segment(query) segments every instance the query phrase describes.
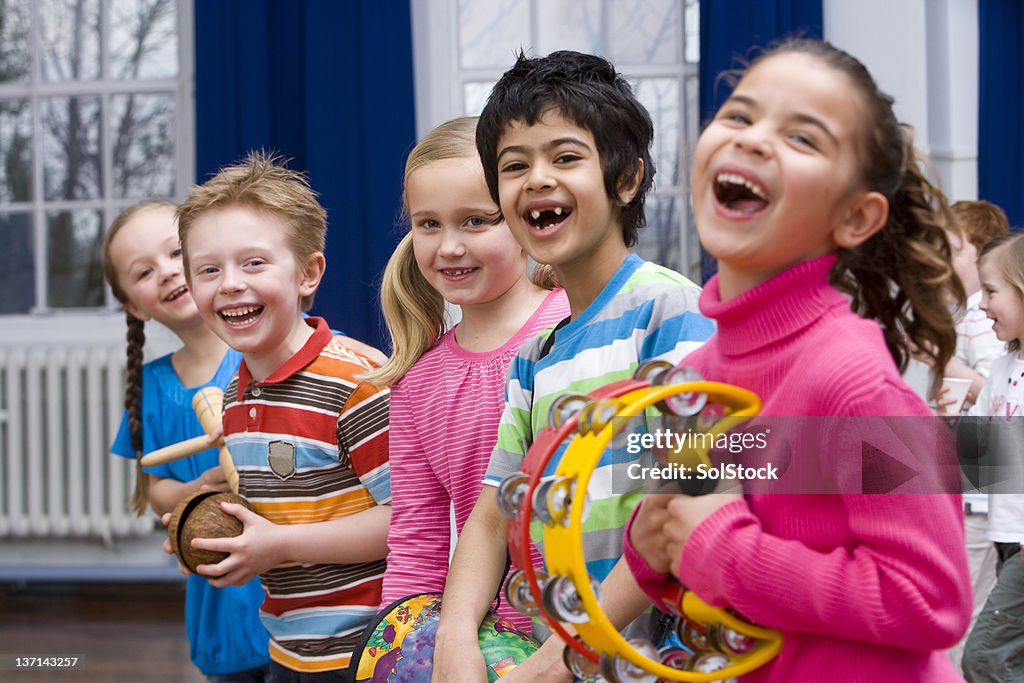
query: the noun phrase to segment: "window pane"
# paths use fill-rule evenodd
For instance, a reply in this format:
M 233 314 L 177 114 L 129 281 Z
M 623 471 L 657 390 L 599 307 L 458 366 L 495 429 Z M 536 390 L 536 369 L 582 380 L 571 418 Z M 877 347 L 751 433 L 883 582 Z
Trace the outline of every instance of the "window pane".
M 515 54 L 520 48 L 529 51 L 536 46 L 531 45 L 530 26 L 530 0 L 458 0 L 458 22 L 460 63 L 463 68 L 494 67 L 505 69 L 514 64 Z
M 30 68 L 29 47 L 29 5 L 26 0 L 12 1 L 0 2 L 0 82 L 24 80 L 28 77 Z
M 699 119 L 700 115 L 699 108 L 699 78 L 696 75 L 686 78 L 685 85 L 685 102 L 686 114 L 684 118 L 686 131 L 686 140 L 691 150 L 694 148 L 699 134 L 699 128 L 700 124 Z
M 656 262 L 686 275 L 687 270 L 683 257 L 681 219 L 678 211 L 681 201 L 677 195 L 649 195 L 645 204 L 646 226 L 639 231 L 639 239 L 635 251 L 645 259 Z
M 175 78 L 178 73 L 178 38 L 176 8 L 176 0 L 112 0 L 110 6 L 110 57 L 112 77 L 122 79 Z
M 42 99 L 42 119 L 44 182 L 44 196 L 46 200 L 69 199 L 92 199 L 100 197 L 102 184 L 100 154 L 100 101 L 98 97 L 55 97 Z
M 100 15 L 99 0 L 38 0 L 38 15 L 40 23 L 41 48 L 40 52 L 43 80 L 50 82 L 77 80 L 94 80 L 100 78 Z
M 30 312 L 35 303 L 35 251 L 29 214 L 0 214 L 0 243 L 4 244 L 0 252 L 0 315 L 23 314 Z
M 494 82 L 485 82 L 483 83 L 468 83 L 464 85 L 464 115 L 469 116 L 479 116 L 493 87 Z
M 539 52 L 545 54 L 555 50 L 571 50 L 594 54 L 601 54 L 605 39 L 603 34 L 604 22 L 604 0 L 546 0 L 538 4 L 539 19 L 538 24 L 539 39 L 536 47 Z
M 623 39 L 610 40 L 608 53 L 614 64 L 673 64 L 678 62 L 681 54 L 681 37 L 682 19 L 678 0 L 620 0 L 609 3 L 609 35 Z
M 654 137 L 652 151 L 652 156 L 657 173 L 656 181 L 659 188 L 666 189 L 677 185 L 679 181 L 680 151 L 681 144 L 680 133 L 680 105 L 679 82 L 674 78 L 645 78 L 636 80 L 634 87 L 637 97 L 649 111 L 654 125 Z
M 698 63 L 700 52 L 700 41 L 699 10 L 700 4 L 699 0 L 686 0 L 685 7 L 685 61 L 692 63 Z
M 48 281 L 49 307 L 101 307 L 104 303 L 104 283 L 100 259 L 102 235 L 102 213 L 94 210 L 47 212 L 47 253 L 49 266 Z
M 121 198 L 171 197 L 175 191 L 175 160 L 174 156 L 175 112 L 174 94 L 127 94 L 110 96 L 111 123 L 114 197 Z
M 31 197 L 31 108 L 28 100 L 15 100 L 0 100 L 0 202 L 30 201 Z

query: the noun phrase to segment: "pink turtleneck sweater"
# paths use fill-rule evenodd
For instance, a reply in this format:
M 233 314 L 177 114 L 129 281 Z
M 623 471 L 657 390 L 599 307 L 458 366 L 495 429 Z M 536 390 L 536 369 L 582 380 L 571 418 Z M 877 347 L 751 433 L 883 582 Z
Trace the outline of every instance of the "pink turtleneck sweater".
M 785 645 L 776 660 L 741 679 L 746 682 L 928 682 L 961 681 L 945 652 L 965 631 L 971 611 L 971 587 L 965 555 L 959 495 L 858 494 L 750 494 L 717 510 L 697 527 L 683 548 L 679 580 L 712 605 L 731 606 L 751 620 L 782 631 Z M 854 315 L 846 298 L 826 282 L 834 254 L 799 264 L 730 301 L 720 301 L 717 276 L 707 283 L 700 300 L 701 311 L 718 323 L 716 335 L 682 362 L 699 370 L 706 379 L 726 382 L 755 391 L 763 400 L 763 416 L 930 416 L 927 406 L 901 379 L 877 324 Z M 653 571 L 638 555 L 626 538 L 626 558 L 641 587 L 656 602 L 670 576 Z M 858 454 L 829 442 L 823 462 L 835 461 L 837 471 Z

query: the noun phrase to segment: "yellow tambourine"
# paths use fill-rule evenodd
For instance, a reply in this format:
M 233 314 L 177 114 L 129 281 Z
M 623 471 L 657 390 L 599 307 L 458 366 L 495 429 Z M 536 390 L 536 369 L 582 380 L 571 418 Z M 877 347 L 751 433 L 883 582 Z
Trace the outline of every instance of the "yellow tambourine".
M 541 599 L 530 601 L 546 620 L 572 623 L 580 637 L 566 648 L 566 663 L 580 679 L 600 676 L 610 681 L 670 680 L 675 681 L 717 681 L 745 674 L 771 660 L 782 646 L 779 633 L 747 622 L 730 610 L 712 607 L 681 586 L 664 597 L 662 607 L 681 616 L 677 631 L 686 648 L 657 648 L 647 641 L 628 641 L 619 634 L 600 607 L 596 581 L 587 574 L 582 545 L 582 524 L 588 508 L 584 493 L 603 452 L 631 419 L 656 406 L 666 415 L 697 416 L 708 402 L 722 406 L 723 414 L 706 425 L 697 423 L 710 436 L 724 433 L 758 413 L 761 401 L 753 393 L 730 385 L 703 381 L 692 370 L 647 364 L 638 370 L 636 381 L 617 396 L 580 400 L 576 396 L 572 417 L 576 427 L 554 476 L 544 479 L 525 495 L 533 504 L 533 517 L 542 521 L 547 575 L 531 583 L 530 594 Z M 700 462 L 709 463 L 708 448 L 699 446 L 688 451 L 670 454 L 671 461 L 692 466 Z M 711 444 L 715 440 L 706 438 L 698 443 Z

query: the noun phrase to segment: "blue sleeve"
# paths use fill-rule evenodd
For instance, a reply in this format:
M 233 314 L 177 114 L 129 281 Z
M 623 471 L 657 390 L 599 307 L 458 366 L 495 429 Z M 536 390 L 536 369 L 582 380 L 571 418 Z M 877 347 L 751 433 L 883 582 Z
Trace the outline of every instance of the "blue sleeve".
M 113 442 L 110 448 L 111 453 L 129 459 L 135 459 L 135 453 L 131 445 L 131 436 L 128 421 L 128 414 L 126 409 L 122 415 L 119 427 Z

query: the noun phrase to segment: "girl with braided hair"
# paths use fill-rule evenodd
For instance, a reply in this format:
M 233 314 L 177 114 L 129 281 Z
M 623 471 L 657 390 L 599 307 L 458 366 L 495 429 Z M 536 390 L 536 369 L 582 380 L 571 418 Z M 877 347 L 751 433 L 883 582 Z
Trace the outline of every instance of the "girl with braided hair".
M 102 251 L 105 278 L 127 314 L 126 411 L 111 450 L 116 455 L 136 459 L 137 478 L 131 506 L 140 515 L 149 507 L 160 515 L 172 511 L 180 500 L 203 487 L 225 491 L 229 489 L 215 448 L 169 463 L 143 469 L 139 461 L 143 454 L 204 434 L 190 402 L 195 392 L 207 386 L 225 387 L 238 369 L 242 354 L 228 348 L 203 322 L 185 282 L 173 203 L 161 201 L 146 201 L 127 208 L 113 221 L 105 236 Z M 268 635 L 257 615 L 264 594 L 257 578 L 240 587 L 213 588 L 204 577 L 193 575 L 188 578 L 186 597 L 186 625 L 192 662 L 213 682 L 257 683 L 265 680 L 269 666 Z M 143 365 L 144 327 L 150 319 L 162 324 L 178 336 L 184 346 L 174 352 Z
M 793 446 L 792 462 L 813 461 L 836 487 L 787 496 L 753 484 L 742 494 L 650 496 L 642 503 L 628 527 L 625 556 L 640 587 L 657 602 L 675 579 L 709 603 L 735 609 L 753 621 L 783 633 L 781 654 L 742 681 L 961 681 L 945 652 L 965 631 L 971 611 L 970 581 L 964 549 L 960 498 L 953 485 L 926 491 L 935 495 L 871 495 L 861 486 L 863 435 L 849 425 L 896 425 L 895 416 L 916 417 L 899 453 L 930 462 L 935 456 L 930 409 L 899 376 L 911 354 L 926 357 L 934 367 L 946 367 L 956 341 L 948 300 L 963 302 L 963 290 L 952 270 L 944 227 L 950 222 L 944 196 L 924 177 L 907 129 L 895 119 L 891 98 L 880 91 L 866 68 L 852 56 L 820 40 L 794 40 L 782 44 L 753 61 L 697 142 L 691 179 L 693 210 L 701 243 L 718 261 L 718 272 L 701 292 L 700 311 L 717 322 L 717 331 L 706 344 L 682 360 L 707 378 L 748 388 L 763 398 L 762 416 L 787 416 L 803 430 Z M 836 438 L 810 433 L 808 416 L 827 417 Z

